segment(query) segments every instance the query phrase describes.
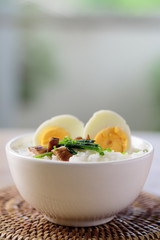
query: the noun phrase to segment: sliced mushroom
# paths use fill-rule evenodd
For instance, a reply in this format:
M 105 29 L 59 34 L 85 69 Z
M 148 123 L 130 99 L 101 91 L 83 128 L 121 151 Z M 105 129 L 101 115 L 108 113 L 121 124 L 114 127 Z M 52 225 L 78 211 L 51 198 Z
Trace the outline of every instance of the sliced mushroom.
M 82 138 L 83 137 L 79 136 L 75 138 L 75 140 L 82 139 Z
M 88 134 L 86 139 L 91 139 L 89 134 Z
M 35 154 L 41 154 L 47 152 L 47 148 L 43 146 L 31 146 L 33 147 L 28 147 L 29 151 L 34 153 Z
M 48 150 L 46 151 L 50 152 L 53 148 L 53 146 L 56 146 L 57 147 L 59 142 L 59 138 L 55 137 L 51 137 L 49 141 L 48 148 Z
M 69 161 L 69 159 L 72 155 L 65 146 L 62 146 L 56 149 L 54 149 L 52 150 L 53 154 L 57 156 L 59 160 L 64 161 Z

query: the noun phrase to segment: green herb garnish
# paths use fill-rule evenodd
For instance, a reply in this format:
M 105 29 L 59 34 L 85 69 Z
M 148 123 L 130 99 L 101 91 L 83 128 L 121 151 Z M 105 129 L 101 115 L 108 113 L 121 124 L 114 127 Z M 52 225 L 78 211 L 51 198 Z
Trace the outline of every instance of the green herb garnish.
M 54 153 L 50 152 L 46 152 L 46 153 L 39 154 L 34 156 L 34 158 L 41 158 L 45 156 L 50 156 Z
M 125 151 L 121 153 L 123 154 L 124 155 L 128 152 Z
M 62 139 L 64 140 L 59 141 L 59 143 L 57 147 L 64 146 L 68 149 L 69 152 L 75 155 L 76 154 L 78 153 L 72 149 L 86 149 L 93 150 L 99 152 L 100 155 L 104 155 L 104 151 L 107 149 L 103 149 L 100 145 L 95 143 L 95 140 L 87 139 L 75 139 L 73 140 L 66 136 L 66 137 Z M 112 151 L 111 149 L 110 151 Z
M 68 148 L 67 146 L 67 149 L 71 154 L 76 155 L 78 153 L 71 148 Z
M 144 153 L 149 151 L 146 149 L 143 150 Z
M 107 150 L 105 151 L 112 152 L 111 148 L 104 149 Z

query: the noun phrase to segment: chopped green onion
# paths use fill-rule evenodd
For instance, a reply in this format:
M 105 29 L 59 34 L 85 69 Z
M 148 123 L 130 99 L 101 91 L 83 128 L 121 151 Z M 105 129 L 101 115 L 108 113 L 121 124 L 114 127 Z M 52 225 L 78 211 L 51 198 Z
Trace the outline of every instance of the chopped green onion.
M 144 153 L 149 151 L 146 149 L 143 150 Z
M 55 151 L 57 149 L 55 145 L 53 147 Z
M 54 153 L 50 152 L 46 152 L 46 153 L 39 154 L 34 156 L 34 158 L 41 158 L 45 156 L 50 156 Z
M 103 153 L 105 152 L 101 151 L 98 153 L 102 156 L 105 154 Z
M 111 148 L 107 148 L 106 151 L 111 152 L 112 152 Z

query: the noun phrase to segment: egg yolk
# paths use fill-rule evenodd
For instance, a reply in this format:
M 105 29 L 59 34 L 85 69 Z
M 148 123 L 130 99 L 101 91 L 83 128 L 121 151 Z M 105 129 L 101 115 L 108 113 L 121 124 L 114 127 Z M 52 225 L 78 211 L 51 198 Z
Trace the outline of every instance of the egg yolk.
M 95 142 L 102 146 L 104 148 L 110 148 L 116 152 L 123 152 L 127 149 L 128 145 L 128 139 L 125 132 L 119 127 L 117 126 L 113 127 L 108 127 L 104 129 L 97 133 L 97 134 L 94 139 L 95 139 Z
M 65 136 L 69 136 L 70 138 L 70 136 L 69 132 L 65 129 L 61 127 L 57 126 L 50 126 L 52 127 L 48 127 L 42 130 L 41 133 L 40 133 L 38 138 L 40 145 L 45 146 L 47 146 L 49 142 L 50 137 L 58 137 L 61 141 Z

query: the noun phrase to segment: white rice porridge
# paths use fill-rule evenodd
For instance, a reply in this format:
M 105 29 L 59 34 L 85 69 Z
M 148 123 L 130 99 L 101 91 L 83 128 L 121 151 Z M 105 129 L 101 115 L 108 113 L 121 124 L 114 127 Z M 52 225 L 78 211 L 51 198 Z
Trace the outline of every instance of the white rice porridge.
M 149 145 L 146 143 L 144 143 L 144 144 L 139 147 L 141 148 L 136 148 L 132 147 L 132 150 L 129 152 L 124 153 L 111 151 L 112 152 L 104 151 L 104 155 L 102 157 L 98 152 L 91 150 L 85 150 L 77 151 L 77 154 L 70 157 L 69 162 L 75 163 L 86 162 L 107 162 L 120 160 L 131 159 L 141 156 L 142 156 L 147 153 L 149 149 Z M 34 154 L 28 150 L 28 146 L 32 146 L 31 145 L 28 145 L 24 146 L 19 146 L 15 148 L 15 150 L 18 154 L 32 158 L 35 154 Z M 50 157 L 45 156 L 41 159 L 44 159 L 56 161 L 60 161 L 54 154 Z

